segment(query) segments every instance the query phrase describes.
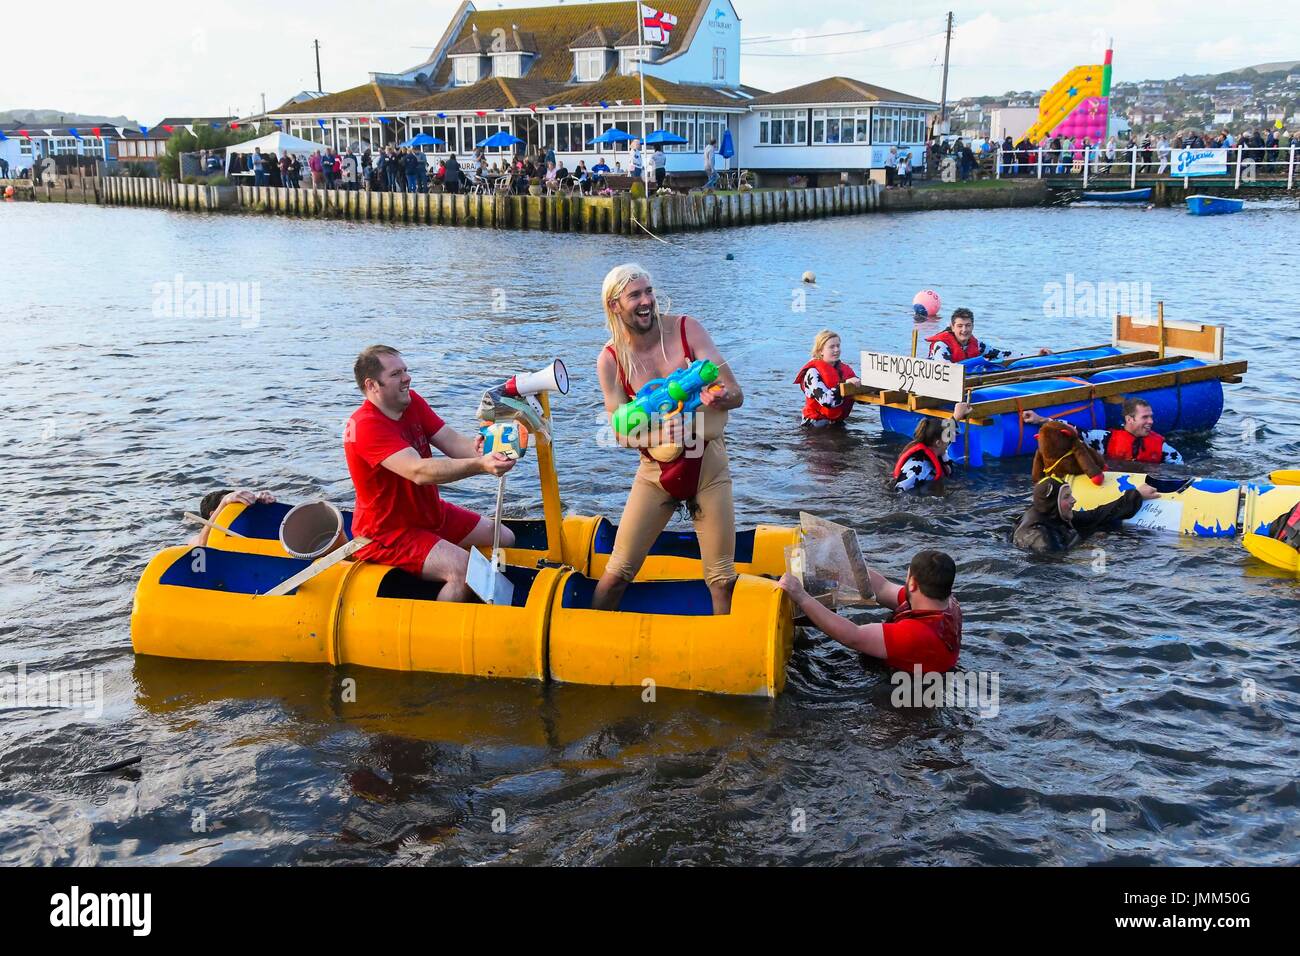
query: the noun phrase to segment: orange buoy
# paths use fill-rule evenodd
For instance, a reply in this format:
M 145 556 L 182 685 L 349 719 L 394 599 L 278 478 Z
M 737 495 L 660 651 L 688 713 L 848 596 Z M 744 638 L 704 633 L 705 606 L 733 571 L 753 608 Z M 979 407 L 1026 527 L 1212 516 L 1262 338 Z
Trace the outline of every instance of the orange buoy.
M 4 198 L 8 200 L 13 198 L 15 194 L 14 186 L 10 185 L 6 187 L 4 193 Z

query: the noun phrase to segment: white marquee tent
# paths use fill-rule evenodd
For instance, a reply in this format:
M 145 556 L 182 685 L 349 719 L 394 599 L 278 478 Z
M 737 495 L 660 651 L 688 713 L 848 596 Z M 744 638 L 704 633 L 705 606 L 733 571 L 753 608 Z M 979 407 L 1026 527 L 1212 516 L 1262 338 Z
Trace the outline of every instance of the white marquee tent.
M 226 156 L 226 171 L 229 172 L 231 158 L 235 153 L 251 155 L 259 148 L 264 155 L 274 154 L 278 157 L 285 153 L 289 153 L 307 157 L 317 150 L 323 149 L 322 145 L 278 130 L 267 135 L 227 147 Z

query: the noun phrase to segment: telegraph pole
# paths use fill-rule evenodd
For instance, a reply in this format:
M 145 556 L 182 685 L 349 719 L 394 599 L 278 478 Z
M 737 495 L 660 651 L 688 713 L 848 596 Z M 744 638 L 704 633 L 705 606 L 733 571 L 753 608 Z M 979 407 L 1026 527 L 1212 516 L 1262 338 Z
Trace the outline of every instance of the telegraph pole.
M 947 25 L 942 79 L 941 98 L 939 117 L 939 124 L 941 128 L 946 120 L 946 100 L 949 66 L 949 59 L 953 22 L 953 15 L 950 11 L 947 15 Z
M 316 70 L 318 85 L 318 92 L 323 93 L 323 86 L 321 80 L 320 57 L 319 51 L 320 47 L 319 40 L 313 40 L 314 44 L 316 64 Z M 946 83 L 946 62 L 945 64 L 945 85 Z M 949 17 L 951 23 L 951 13 Z

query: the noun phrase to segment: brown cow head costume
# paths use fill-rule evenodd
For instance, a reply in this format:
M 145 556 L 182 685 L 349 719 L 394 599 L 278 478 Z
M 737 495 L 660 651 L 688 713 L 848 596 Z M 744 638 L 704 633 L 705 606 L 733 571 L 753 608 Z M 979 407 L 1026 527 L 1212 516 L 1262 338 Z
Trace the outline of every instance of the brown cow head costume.
M 1101 455 L 1086 445 L 1075 428 L 1068 424 L 1050 420 L 1043 423 L 1037 435 L 1038 447 L 1035 453 L 1032 466 L 1032 477 L 1035 484 L 1047 477 L 1068 482 L 1069 476 L 1086 474 L 1095 485 L 1101 485 L 1104 480 L 1105 463 Z

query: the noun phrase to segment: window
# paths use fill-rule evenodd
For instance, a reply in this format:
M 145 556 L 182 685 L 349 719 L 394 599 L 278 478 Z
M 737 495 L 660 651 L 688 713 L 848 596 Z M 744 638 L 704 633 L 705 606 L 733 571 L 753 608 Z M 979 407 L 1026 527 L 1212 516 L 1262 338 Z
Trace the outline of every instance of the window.
M 818 145 L 866 144 L 870 142 L 870 110 L 866 107 L 845 107 L 847 108 L 817 109 L 812 110 L 812 143 Z
M 497 54 L 493 56 L 493 72 L 495 76 L 506 78 L 517 78 L 522 76 L 523 62 L 523 55 L 519 53 L 510 53 L 508 54 Z
M 510 132 L 508 120 L 476 117 L 464 117 L 462 121 L 462 139 L 464 151 L 469 152 L 477 148 L 477 144 L 500 131 Z M 489 154 L 500 154 L 512 152 L 513 147 L 499 147 L 485 148 L 485 152 Z
M 875 107 L 872 112 L 872 142 L 878 144 L 920 143 L 924 141 L 925 119 L 924 111 L 912 109 L 885 107 Z
M 759 112 L 760 124 L 759 145 L 805 145 L 807 141 L 807 110 L 771 110 Z
M 477 56 L 453 57 L 455 69 L 455 85 L 467 85 L 477 82 L 481 76 L 481 58 Z
M 606 51 L 602 49 L 592 49 L 575 51 L 575 74 L 578 82 L 592 82 L 600 79 L 606 71 Z
M 655 53 L 651 47 L 631 47 L 619 50 L 620 62 L 620 72 L 625 75 L 638 73 L 638 61 L 643 60 L 651 63 L 655 58 Z
M 710 140 L 714 141 L 716 148 L 721 146 L 723 132 L 727 125 L 727 117 L 723 114 L 701 113 L 698 116 L 698 147 L 701 154 Z
M 696 141 L 696 113 L 666 111 L 664 115 L 664 129 L 687 140 L 684 144 L 664 144 L 664 152 L 699 152 Z
M 597 113 L 550 114 L 543 118 L 543 133 L 542 144 L 543 148 L 553 148 L 558 153 L 597 152 L 604 147 L 600 144 L 591 145 L 590 141 L 597 136 Z M 612 123 L 606 122 L 603 128 L 608 128 Z
M 714 47 L 712 52 L 713 72 L 713 80 L 716 82 L 725 82 L 726 78 L 726 49 L 723 47 Z

